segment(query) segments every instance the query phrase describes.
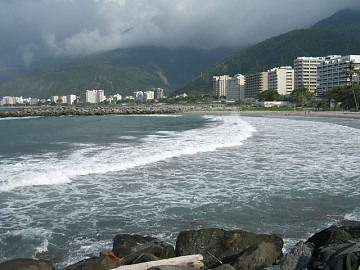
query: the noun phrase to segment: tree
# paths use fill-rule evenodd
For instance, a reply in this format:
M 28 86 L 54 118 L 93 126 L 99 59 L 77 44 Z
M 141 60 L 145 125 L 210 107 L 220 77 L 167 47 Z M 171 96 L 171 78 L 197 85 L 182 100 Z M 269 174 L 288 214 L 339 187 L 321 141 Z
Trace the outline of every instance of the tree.
M 359 70 L 356 66 L 356 64 L 354 60 L 350 60 L 348 64 L 347 70 L 345 72 L 347 76 L 350 80 L 351 88 L 352 88 L 353 98 L 354 98 L 356 111 L 360 110 L 359 109 L 358 99 L 356 94 L 355 91 L 354 85 L 353 83 L 353 79 L 354 75 L 359 74 Z
M 279 94 L 277 90 L 265 90 L 258 95 L 258 99 L 261 101 L 271 101 L 282 100 L 282 96 Z
M 329 90 L 324 93 L 324 98 L 326 98 L 329 104 L 332 99 L 336 104 L 341 103 L 341 107 L 346 108 L 346 109 L 353 108 L 355 104 L 354 103 L 354 95 L 356 96 L 360 95 L 360 86 L 358 85 L 348 85 L 344 86 L 336 86 Z M 333 109 L 336 109 L 336 105 L 335 108 Z
M 314 93 L 310 92 L 308 89 L 304 88 L 300 88 L 298 89 L 294 89 L 290 95 L 290 101 L 300 104 L 303 106 L 307 103 L 311 102 L 315 97 Z

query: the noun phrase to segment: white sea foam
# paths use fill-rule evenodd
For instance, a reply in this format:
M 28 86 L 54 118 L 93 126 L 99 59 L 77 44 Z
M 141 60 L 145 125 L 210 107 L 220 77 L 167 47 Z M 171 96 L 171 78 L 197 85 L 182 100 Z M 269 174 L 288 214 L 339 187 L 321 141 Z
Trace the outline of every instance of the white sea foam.
M 13 120 L 25 120 L 39 118 L 44 117 L 42 116 L 29 116 L 27 117 L 12 117 L 0 118 L 0 121 Z
M 85 146 L 81 144 L 71 153 L 65 158 L 59 158 L 50 153 L 47 158 L 27 155 L 22 162 L 10 163 L 4 164 L 2 172 L 0 174 L 1 184 L 0 191 L 7 191 L 17 188 L 27 186 L 51 185 L 71 182 L 77 176 L 92 174 L 101 174 L 109 172 L 126 170 L 137 167 L 185 155 L 193 155 L 198 153 L 214 151 L 219 148 L 239 146 L 245 140 L 251 136 L 256 129 L 236 116 L 226 116 L 220 117 L 206 116 L 214 122 L 203 128 L 178 132 L 169 132 L 163 131 L 157 134 L 148 136 L 139 141 L 138 145 L 127 147 L 118 144 L 114 144 L 107 146 Z M 171 136 L 164 136 L 166 134 Z

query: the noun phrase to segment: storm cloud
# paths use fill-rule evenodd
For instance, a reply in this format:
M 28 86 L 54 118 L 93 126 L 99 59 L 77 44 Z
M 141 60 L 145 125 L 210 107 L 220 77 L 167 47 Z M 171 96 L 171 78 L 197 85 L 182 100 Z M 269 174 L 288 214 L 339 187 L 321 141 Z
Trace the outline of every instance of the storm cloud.
M 152 45 L 168 47 L 187 46 L 203 48 L 213 48 L 223 46 L 236 46 L 253 44 L 273 36 L 298 28 L 306 28 L 318 21 L 329 16 L 343 8 L 360 9 L 360 1 L 355 0 L 176 0 L 0 0 L 0 32 L 1 36 L 0 59 L 0 65 L 15 63 L 21 60 L 24 65 L 29 66 L 33 60 L 48 55 L 67 56 L 91 54 L 115 49 L 135 46 Z

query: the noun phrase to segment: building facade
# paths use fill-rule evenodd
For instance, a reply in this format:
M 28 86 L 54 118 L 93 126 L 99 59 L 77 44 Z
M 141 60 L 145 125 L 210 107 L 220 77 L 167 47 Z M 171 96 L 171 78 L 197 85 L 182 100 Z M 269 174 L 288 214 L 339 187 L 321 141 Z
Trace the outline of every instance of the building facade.
M 336 55 L 326 56 L 323 62 L 319 65 L 317 71 L 318 77 L 318 83 L 317 96 L 322 96 L 324 92 L 333 88 L 337 86 L 342 86 L 350 84 L 350 79 L 346 72 L 348 70 L 349 62 L 352 61 L 355 63 L 355 66 L 360 66 L 360 55 L 350 55 L 344 56 Z M 356 81 L 356 78 L 353 79 Z
M 224 97 L 225 97 L 227 93 L 228 81 L 230 79 L 229 75 L 224 75 L 220 76 L 213 76 L 212 80 L 213 88 L 213 96 L 217 98 Z
M 237 100 L 241 99 L 245 99 L 245 76 L 240 74 L 237 74 L 232 77 L 228 79 L 227 91 L 226 96 L 227 99 L 233 99 Z
M 311 92 L 316 93 L 318 87 L 317 72 L 317 68 L 325 59 L 325 57 L 297 57 L 294 61 L 294 89 L 301 89 L 305 88 Z
M 274 68 L 268 71 L 268 90 L 277 90 L 278 93 L 282 95 L 289 95 L 294 89 L 294 70 L 289 66 L 284 66 L 282 67 Z
M 85 99 L 85 103 L 100 103 L 106 100 L 104 90 L 86 90 L 84 98 Z
M 257 98 L 260 93 L 266 90 L 268 90 L 268 72 L 261 72 L 257 73 L 244 76 L 246 81 L 245 85 L 245 98 Z

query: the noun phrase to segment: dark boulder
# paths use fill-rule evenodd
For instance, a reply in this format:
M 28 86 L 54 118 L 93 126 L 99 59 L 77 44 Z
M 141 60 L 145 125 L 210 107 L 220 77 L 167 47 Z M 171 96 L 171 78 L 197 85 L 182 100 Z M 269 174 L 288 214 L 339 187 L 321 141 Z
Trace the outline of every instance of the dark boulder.
M 120 263 L 113 262 L 110 258 L 106 257 L 94 257 L 92 258 L 83 260 L 67 267 L 62 270 L 109 270 L 117 267 L 121 265 Z
M 221 265 L 215 268 L 212 268 L 212 270 L 235 270 L 235 269 L 232 265 L 228 264 L 221 264 Z
M 333 226 L 330 227 L 325 229 L 315 234 L 306 241 L 306 243 L 312 243 L 315 247 L 315 249 L 319 249 L 320 247 L 328 245 L 341 244 L 348 242 L 349 240 L 353 240 L 354 238 L 349 232 L 345 230 L 341 227 Z
M 340 269 L 349 270 L 356 270 L 360 269 L 360 241 L 356 241 L 351 243 L 330 245 L 325 247 L 320 248 L 319 252 L 317 254 L 309 264 L 308 267 L 309 270 L 321 269 L 324 270 L 342 270 Z
M 165 266 L 158 266 L 149 268 L 148 270 L 194 270 L 194 268 L 187 266 L 179 266 L 175 265 L 173 266 L 169 266 L 163 265 Z
M 233 265 L 238 265 L 239 260 L 239 256 L 262 256 L 262 258 L 254 258 L 253 261 L 266 261 L 266 264 L 274 264 L 276 260 L 282 253 L 283 241 L 279 236 L 253 233 L 240 230 L 227 231 L 215 228 L 208 228 L 210 229 L 205 229 L 186 231 L 180 232 L 177 239 L 176 246 L 176 255 L 181 256 L 195 254 L 202 254 L 204 258 L 203 262 L 207 268 L 213 268 L 218 266 L 222 263 L 227 263 Z M 251 247 L 253 249 L 246 250 Z
M 154 258 L 163 259 L 171 258 L 175 256 L 175 251 L 173 246 L 167 243 L 156 238 L 150 237 L 146 237 L 138 235 L 120 234 L 115 237 L 113 243 L 113 247 L 112 251 L 116 256 L 124 259 L 124 264 L 131 264 L 135 260 L 142 254 L 150 254 L 154 255 Z
M 281 263 L 281 269 L 284 270 L 299 270 L 306 269 L 308 264 L 311 259 L 314 248 L 313 244 L 309 243 L 305 243 L 301 241 L 288 253 L 285 255 Z
M 337 267 L 341 264 L 345 265 L 345 261 L 350 262 L 358 256 L 358 252 L 360 255 L 360 250 L 354 251 L 359 246 L 360 238 L 360 222 L 352 221 L 343 221 L 338 224 L 325 229 L 315 234 L 308 239 L 306 243 L 312 243 L 316 249 L 312 252 L 312 257 L 308 265 L 308 269 L 319 269 L 320 265 L 328 265 L 327 261 L 335 261 L 327 269 L 336 269 L 335 266 Z M 357 245 L 353 247 L 353 243 L 357 243 Z M 353 269 L 350 265 L 348 269 Z M 339 269 L 346 269 L 348 268 L 336 268 Z M 359 256 L 357 260 L 360 260 Z
M 19 258 L 20 259 L 15 259 L 7 261 L 0 263 L 0 270 L 53 270 L 55 269 L 53 265 L 50 261 L 44 260 L 35 260 L 31 259 Z
M 236 269 L 241 270 L 263 269 L 270 266 L 274 264 L 280 255 L 277 251 L 277 247 L 274 243 L 262 242 L 260 244 L 252 246 L 241 252 L 235 262 L 230 264 Z

